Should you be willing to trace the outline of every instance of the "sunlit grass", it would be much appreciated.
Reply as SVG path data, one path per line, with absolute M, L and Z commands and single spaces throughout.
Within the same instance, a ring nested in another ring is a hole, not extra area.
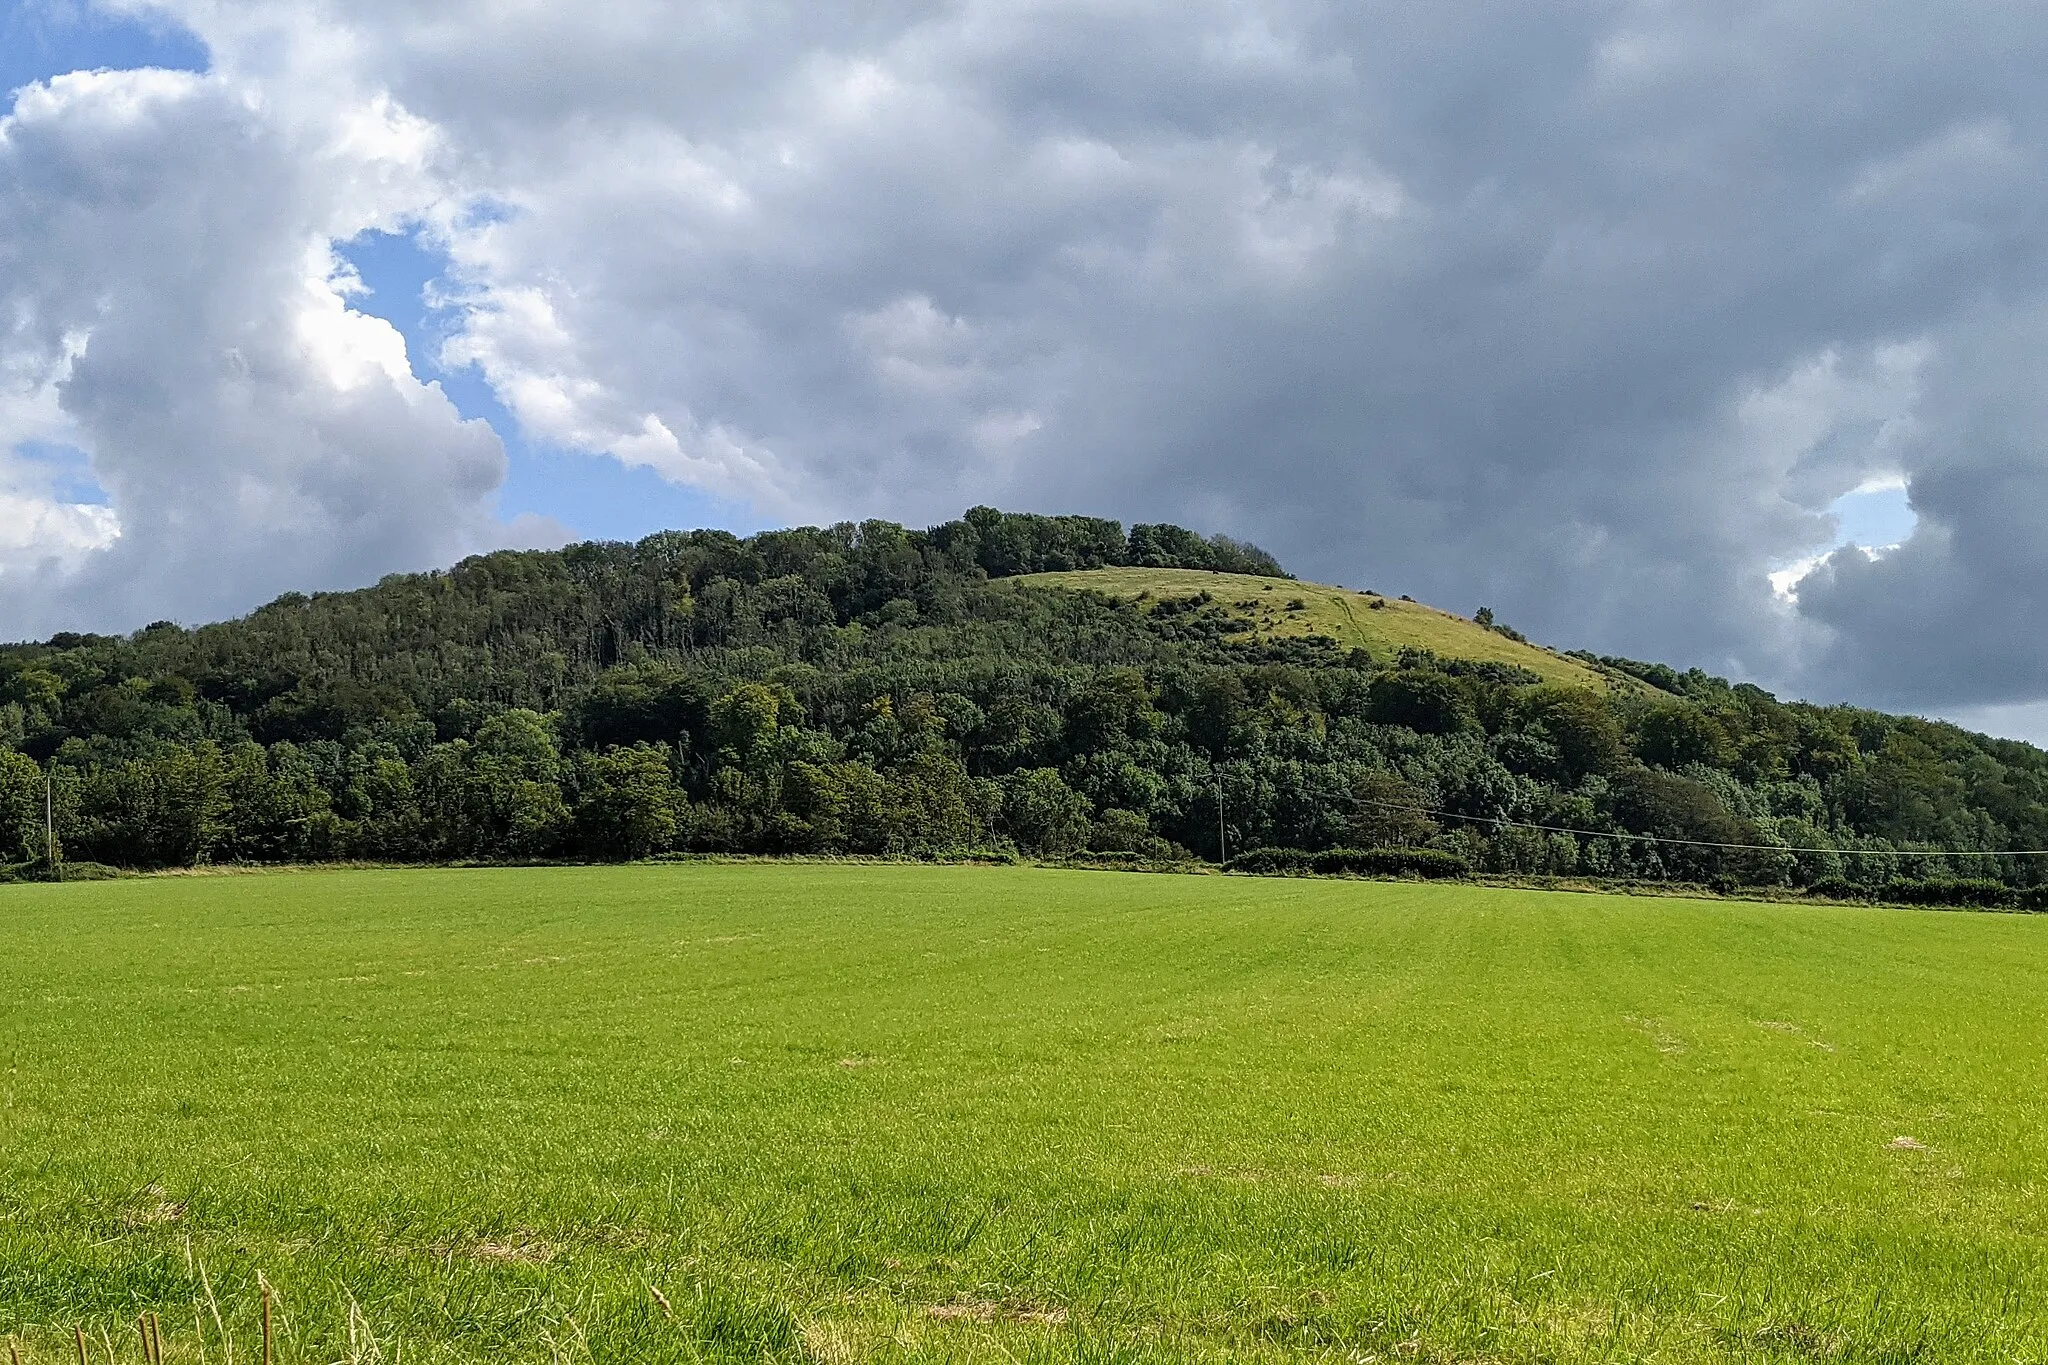
M 1387 663 L 1403 648 L 1422 648 L 1445 657 L 1509 664 L 1528 669 L 1547 682 L 1607 689 L 1611 680 L 1580 662 L 1536 645 L 1523 643 L 1432 606 L 1327 585 L 1197 570 L 1113 567 L 1102 569 L 1020 576 L 1004 581 L 1026 586 L 1084 589 L 1131 600 L 1143 594 L 1155 600 L 1209 593 L 1220 602 L 1250 614 L 1260 635 L 1277 638 L 1325 635 L 1345 648 L 1360 647 Z
M 0 1323 L 35 1361 L 75 1360 L 74 1328 L 138 1361 L 137 1313 L 159 1313 L 170 1361 L 256 1358 L 259 1272 L 274 1284 L 280 1361 L 789 1360 L 2041 1360 L 2048 1357 L 2047 921 L 2033 918 L 1616 898 L 1473 888 L 978 868 L 687 865 L 668 867 L 284 874 L 0 888 Z

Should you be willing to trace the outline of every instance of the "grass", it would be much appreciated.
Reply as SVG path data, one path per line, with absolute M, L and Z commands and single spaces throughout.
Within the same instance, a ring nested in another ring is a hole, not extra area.
M 678 865 L 599 869 L 337 872 L 0 887 L 0 1324 L 34 1361 L 74 1360 L 77 1325 L 98 1359 L 139 1360 L 137 1312 L 160 1313 L 168 1361 L 256 1360 L 259 1273 L 275 1286 L 278 1361 L 2040 1361 L 2048 1357 L 2048 918 L 1620 898 L 1465 887 L 979 868 Z
M 1185 597 L 1206 591 L 1221 602 L 1250 612 L 1259 622 L 1258 633 L 1271 637 L 1328 636 L 1341 646 L 1361 648 L 1384 660 L 1409 647 L 1426 649 L 1446 657 L 1509 664 L 1529 669 L 1548 682 L 1606 689 L 1614 684 L 1605 674 L 1554 651 L 1517 641 L 1432 606 L 1327 585 L 1197 570 L 1120 567 L 1020 576 L 1002 581 L 1028 586 L 1092 590 L 1123 599 Z

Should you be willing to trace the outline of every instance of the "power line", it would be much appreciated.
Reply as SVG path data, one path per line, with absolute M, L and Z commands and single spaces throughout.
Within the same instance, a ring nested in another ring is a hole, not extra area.
M 1673 837 L 1583 829 L 1512 820 L 1501 817 L 1470 816 L 1426 807 L 1405 805 L 1354 797 L 1357 804 L 1451 820 L 1597 838 L 1726 850 L 1871 856 L 1889 853 L 1917 857 L 1986 858 L 2048 856 L 2048 849 L 1985 851 L 1893 849 L 1876 850 L 1717 842 Z

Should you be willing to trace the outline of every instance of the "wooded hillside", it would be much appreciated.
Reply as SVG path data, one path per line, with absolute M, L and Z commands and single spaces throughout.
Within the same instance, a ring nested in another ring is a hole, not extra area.
M 1498 659 L 1345 645 L 1325 634 L 1271 628 L 1280 613 L 1237 592 L 1121 597 L 1088 591 L 1074 571 L 1124 566 L 1262 576 L 1287 593 L 1281 567 L 1256 547 L 1171 527 L 977 510 L 924 532 L 876 522 L 738 536 L 704 531 L 473 558 L 444 573 L 393 576 L 364 591 L 285 596 L 236 622 L 0 647 L 0 862 L 31 876 L 41 867 L 46 772 L 64 857 L 139 868 L 240 860 L 634 857 L 669 851 L 831 852 L 1102 851 L 1216 857 L 1220 808 L 1231 850 L 1435 849 L 1478 870 L 1856 888 L 1941 899 L 2027 901 L 2044 875 L 2035 858 L 1931 858 L 1932 851 L 2048 847 L 2048 754 L 1946 725 L 1849 708 L 1783 703 L 1755 687 L 1632 661 L 1572 656 L 1601 686 L 1560 685 Z M 1058 587 L 1003 580 L 1066 572 Z

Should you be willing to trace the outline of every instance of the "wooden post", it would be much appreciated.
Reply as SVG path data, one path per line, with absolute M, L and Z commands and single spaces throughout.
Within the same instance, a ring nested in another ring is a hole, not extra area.
M 157 1314 L 152 1311 L 149 1315 L 151 1341 L 152 1345 L 151 1356 L 152 1365 L 162 1365 L 163 1355 L 161 1340 L 160 1320 Z
M 1220 771 L 1217 776 L 1217 790 L 1219 825 L 1219 866 L 1228 861 L 1227 850 L 1227 839 L 1225 831 L 1225 814 L 1224 793 Z
M 79 1365 L 89 1365 L 86 1342 L 81 1326 L 74 1326 L 75 1336 Z
M 272 1365 L 272 1290 L 267 1281 L 259 1278 L 262 1290 L 262 1333 L 263 1365 Z

